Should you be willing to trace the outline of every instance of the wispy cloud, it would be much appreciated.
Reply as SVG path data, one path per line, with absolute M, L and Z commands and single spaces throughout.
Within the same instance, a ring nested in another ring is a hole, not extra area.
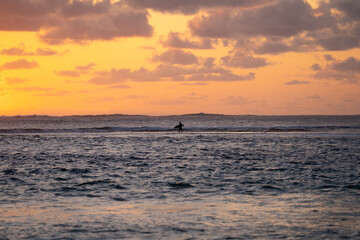
M 285 85 L 301 85 L 310 84 L 308 83 L 310 82 L 306 81 L 293 80 L 291 81 L 285 82 Z
M 253 103 L 253 102 L 244 97 L 240 96 L 230 96 L 226 98 L 220 100 L 221 102 L 226 104 L 229 105 L 244 105 L 248 104 Z
M 159 99 L 151 102 L 151 104 L 158 105 L 172 105 L 170 106 L 179 105 L 183 105 L 189 103 L 189 101 L 184 99 L 185 98 L 173 98 L 171 99 Z
M 187 82 L 186 83 L 182 83 L 182 85 L 189 86 L 205 86 L 209 84 L 205 82 L 195 82 L 191 83 Z
M 306 99 L 315 100 L 321 100 L 321 96 L 316 94 L 317 95 L 311 95 L 306 97 Z
M 117 85 L 113 85 L 109 86 L 109 88 L 118 89 L 127 89 L 131 88 L 127 85 L 123 84 L 115 84 Z
M 13 48 L 3 49 L 0 52 L 0 54 L 4 55 L 13 56 L 50 56 L 58 54 L 58 52 L 50 49 L 48 48 L 39 48 L 35 51 L 28 51 L 23 48 L 19 47 L 11 47 Z
M 181 81 L 185 82 L 220 81 L 240 81 L 253 80 L 256 74 L 251 72 L 243 75 L 236 74 L 224 68 L 214 66 L 210 68 L 194 66 L 188 67 L 171 65 L 163 64 L 159 64 L 153 71 L 145 68 L 141 68 L 137 70 L 125 69 L 127 68 L 119 69 L 114 69 L 107 71 L 97 72 L 95 77 L 90 80 L 91 83 L 108 85 L 112 84 L 116 84 L 127 81 L 149 82 L 162 81 Z
M 34 86 L 33 87 L 29 87 L 15 88 L 11 90 L 15 90 L 18 91 L 33 92 L 46 92 L 55 90 L 52 88 L 47 88 Z
M 46 91 L 34 94 L 34 96 L 38 96 L 55 97 L 60 97 L 72 95 L 70 94 L 72 93 L 66 90 L 56 90 L 54 91 Z
M 5 63 L 1 67 L 0 65 L 0 70 L 8 70 L 23 69 L 27 69 L 36 68 L 39 66 L 37 62 L 35 61 L 29 61 L 25 59 L 21 59 L 14 61 Z
M 55 75 L 56 74 L 60 76 L 68 77 L 72 77 L 77 78 L 81 76 L 81 74 L 89 74 L 93 68 L 97 65 L 94 63 L 90 63 L 86 65 L 83 65 L 75 66 L 75 70 L 65 70 L 55 71 Z
M 127 99 L 134 100 L 147 98 L 145 96 L 139 95 L 129 95 L 122 98 L 123 99 Z
M 7 77 L 9 78 L 5 78 L 4 80 L 6 84 L 14 84 L 23 83 L 27 81 L 27 79 L 16 77 Z
M 95 63 L 90 63 L 86 65 L 83 65 L 75 66 L 75 69 L 81 71 L 88 71 L 93 69 L 96 65 Z
M 73 77 L 77 78 L 78 76 L 79 78 L 80 74 L 78 71 L 69 71 L 63 70 L 65 71 L 55 71 L 56 74 L 60 76 Z

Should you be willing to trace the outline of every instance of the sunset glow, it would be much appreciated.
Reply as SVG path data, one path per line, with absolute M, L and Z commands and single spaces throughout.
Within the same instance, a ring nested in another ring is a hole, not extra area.
M 35 114 L 58 115 L 91 114 L 140 114 L 157 115 L 182 114 L 200 112 L 228 114 L 286 114 L 360 114 L 360 1 L 342 0 L 314 1 L 292 0 L 246 0 L 242 1 L 218 0 L 180 1 L 160 0 L 152 1 L 140 0 L 100 1 L 86 0 L 1 0 L 0 5 L 0 115 L 22 115 Z

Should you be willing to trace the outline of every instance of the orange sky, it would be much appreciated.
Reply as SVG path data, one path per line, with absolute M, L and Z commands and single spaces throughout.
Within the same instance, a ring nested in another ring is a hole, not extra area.
M 197 1 L 143 0 L 100 1 L 82 0 L 1 0 L 0 5 L 0 115 L 19 115 L 36 114 L 59 115 L 86 114 L 110 114 L 114 113 L 159 115 L 193 113 L 198 112 L 236 114 L 360 114 L 360 6 L 358 0 L 303 1 L 299 0 L 201 0 Z

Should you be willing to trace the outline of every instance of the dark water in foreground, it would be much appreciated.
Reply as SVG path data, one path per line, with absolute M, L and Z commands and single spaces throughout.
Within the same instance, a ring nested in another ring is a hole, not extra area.
M 217 116 L 191 115 L 193 116 L 152 118 L 144 117 L 115 116 L 59 118 L 1 118 L 0 123 L 0 239 L 239 239 L 360 239 L 360 116 L 306 117 Z M 180 120 L 185 124 L 184 132 L 180 134 L 173 131 L 172 127 Z

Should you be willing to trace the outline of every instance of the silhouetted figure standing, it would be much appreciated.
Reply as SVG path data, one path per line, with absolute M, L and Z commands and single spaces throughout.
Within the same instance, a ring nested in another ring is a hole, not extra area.
M 182 129 L 184 125 L 180 122 L 178 122 L 180 123 L 173 128 L 178 128 L 179 133 L 183 131 L 183 129 Z

